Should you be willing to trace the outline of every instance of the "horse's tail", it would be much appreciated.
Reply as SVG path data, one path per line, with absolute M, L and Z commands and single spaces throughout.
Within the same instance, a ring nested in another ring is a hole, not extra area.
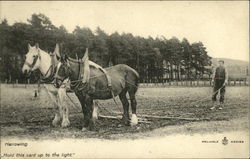
M 135 69 L 131 68 L 134 73 L 137 77 L 139 83 L 139 78 L 140 78 L 139 74 Z
M 138 90 L 140 76 L 139 75 L 139 74 L 135 69 L 131 68 L 136 77 L 136 78 L 135 84 L 137 88 Z
M 134 86 L 137 91 L 139 85 L 139 81 L 140 77 L 138 72 L 134 69 L 126 65 L 125 64 L 126 72 L 126 78 L 125 76 L 126 84 L 127 82 L 129 86 L 130 85 Z

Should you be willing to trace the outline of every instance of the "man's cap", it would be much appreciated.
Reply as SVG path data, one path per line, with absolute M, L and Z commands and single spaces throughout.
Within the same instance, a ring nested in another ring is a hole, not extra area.
M 224 64 L 224 60 L 220 60 L 217 62 L 223 62 Z

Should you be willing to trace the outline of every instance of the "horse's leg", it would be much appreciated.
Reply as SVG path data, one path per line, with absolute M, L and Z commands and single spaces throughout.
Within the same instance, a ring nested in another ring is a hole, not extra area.
M 80 101 L 82 109 L 84 119 L 83 124 L 82 131 L 86 131 L 87 130 L 86 127 L 88 127 L 89 123 L 88 119 L 87 118 L 88 114 L 87 116 L 86 100 L 86 97 L 83 93 L 79 91 L 80 92 L 77 92 L 75 93 L 78 98 L 79 102 Z
M 94 130 L 95 128 L 95 122 L 92 117 L 93 113 L 93 100 L 90 96 L 86 95 L 86 118 L 88 125 L 89 126 L 87 126 L 90 131 Z
M 119 95 L 119 97 L 122 103 L 124 112 L 123 113 L 123 120 L 125 124 L 125 125 L 129 125 L 129 104 L 128 100 L 126 96 L 127 90 L 123 90 Z
M 52 122 L 52 125 L 56 127 L 56 125 L 57 127 L 61 119 L 60 111 L 61 109 L 59 103 L 58 104 L 57 92 L 55 93 L 51 92 L 48 88 L 49 87 L 45 85 L 45 88 L 52 101 L 54 105 L 55 116 Z
M 64 88 L 59 88 L 58 91 L 58 99 L 59 105 L 60 105 L 62 109 L 61 108 L 62 117 L 62 121 L 61 126 L 64 127 L 68 127 L 70 124 L 70 122 L 68 118 L 69 111 L 67 106 L 65 102 L 66 102 L 66 89 Z
M 52 122 L 52 124 L 54 127 L 58 126 L 61 120 L 61 112 L 60 114 L 61 110 L 61 107 L 59 103 L 58 98 L 57 96 L 52 97 L 54 98 L 56 103 L 54 104 L 55 106 L 54 105 L 55 109 L 55 116 Z
M 136 102 L 135 94 L 137 90 L 137 88 L 130 88 L 128 91 L 130 98 L 132 113 L 131 124 L 131 126 L 137 125 L 138 123 L 138 119 L 136 115 L 136 111 L 137 101 Z
M 93 121 L 96 121 L 98 118 L 98 107 L 96 103 L 96 101 L 94 101 L 93 104 L 93 110 L 92 117 Z

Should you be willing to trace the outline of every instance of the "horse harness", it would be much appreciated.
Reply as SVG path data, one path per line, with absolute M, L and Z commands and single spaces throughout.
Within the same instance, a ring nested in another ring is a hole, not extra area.
M 83 84 L 82 79 L 82 72 L 81 74 L 82 70 L 82 66 L 81 63 L 82 65 L 81 61 L 78 61 L 79 70 L 78 75 L 78 80 L 75 81 L 71 81 L 70 84 L 70 88 L 74 90 L 74 91 L 78 91 L 87 90 L 88 84 L 89 83 L 85 82 Z
M 44 76 L 42 74 L 39 74 L 43 76 L 39 76 L 41 77 L 41 82 L 44 83 L 50 83 L 54 81 L 54 77 L 56 73 L 56 68 L 57 70 L 56 66 L 56 62 L 54 58 L 55 55 L 51 53 L 50 55 L 51 59 L 51 65 L 47 71 Z M 49 72 L 50 72 L 50 73 L 49 77 L 46 77 Z
M 84 73 L 82 68 L 83 61 L 78 60 L 79 71 L 78 72 L 78 80 L 72 81 L 70 83 L 70 88 L 74 90 L 75 91 L 80 91 L 85 90 L 83 91 L 87 92 L 91 90 L 89 83 L 89 80 L 85 81 L 83 81 L 83 77 L 82 74 Z M 103 72 L 106 77 L 108 84 L 108 88 L 110 92 L 111 90 L 112 97 L 114 97 L 114 92 L 113 94 L 111 83 L 111 79 L 106 70 L 101 67 L 98 67 L 98 69 L 99 69 Z

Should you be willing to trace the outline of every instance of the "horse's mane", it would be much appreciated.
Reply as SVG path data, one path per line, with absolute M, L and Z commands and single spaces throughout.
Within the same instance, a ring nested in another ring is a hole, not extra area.
M 46 54 L 47 56 L 48 54 L 51 58 L 51 60 L 52 64 L 57 65 L 57 63 L 60 61 L 57 59 L 57 55 L 53 52 L 48 52 L 44 50 L 43 51 L 40 47 L 39 50 L 39 51 Z
M 90 60 L 89 61 L 89 65 L 94 67 L 95 68 L 103 70 L 103 68 L 101 66 Z M 82 61 L 68 57 L 68 60 L 74 63 L 79 63 L 83 64 L 85 62 L 83 61 Z
M 68 59 L 69 61 L 75 63 L 75 64 L 79 63 L 87 66 L 89 67 L 84 67 L 84 72 L 82 81 L 84 82 L 82 83 L 89 82 L 90 72 L 90 68 L 98 70 L 105 74 L 107 76 L 109 83 L 110 86 L 111 84 L 111 83 L 110 79 L 107 74 L 107 71 L 99 65 L 92 61 L 88 60 L 88 58 L 86 59 L 87 61 L 78 60 L 68 57 Z

